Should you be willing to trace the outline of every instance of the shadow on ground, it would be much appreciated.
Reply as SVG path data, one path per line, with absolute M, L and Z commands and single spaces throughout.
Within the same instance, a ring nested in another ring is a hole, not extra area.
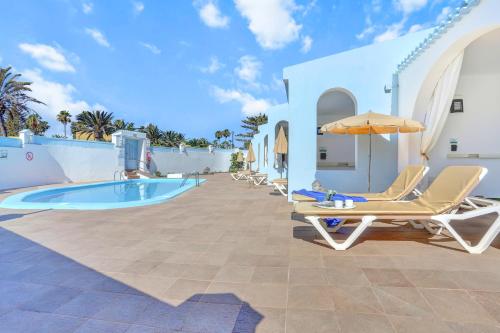
M 166 332 L 178 331 L 185 332 L 254 332 L 263 317 L 248 304 L 233 294 L 195 294 L 181 304 L 175 306 L 162 301 L 78 263 L 62 255 L 0 227 L 0 332 L 48 332 L 52 333 L 63 332 L 125 332 L 129 333 Z

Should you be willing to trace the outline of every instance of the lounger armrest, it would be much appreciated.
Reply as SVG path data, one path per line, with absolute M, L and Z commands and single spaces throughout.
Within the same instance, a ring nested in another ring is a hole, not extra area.
M 440 220 L 440 219 L 453 220 L 465 220 L 493 213 L 498 213 L 496 214 L 500 215 L 500 204 L 493 204 L 493 205 L 485 207 L 481 207 L 473 210 L 458 214 L 447 214 L 437 215 L 433 217 L 433 219 Z

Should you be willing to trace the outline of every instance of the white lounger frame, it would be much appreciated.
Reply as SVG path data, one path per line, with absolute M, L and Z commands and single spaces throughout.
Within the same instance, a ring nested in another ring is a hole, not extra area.
M 266 174 L 254 174 L 256 175 L 251 175 L 248 179 L 249 182 L 253 182 L 256 186 L 267 184 L 267 179 L 268 179 Z
M 250 176 L 240 172 L 236 172 L 238 173 L 230 173 L 231 177 L 235 180 L 248 180 Z
M 366 215 L 361 218 L 361 222 L 354 230 L 345 241 L 340 243 L 334 240 L 323 226 L 321 219 L 327 217 L 313 216 L 306 216 L 305 219 L 310 222 L 331 247 L 336 250 L 346 250 L 357 240 L 367 227 L 371 226 L 377 218 L 397 220 L 406 219 L 412 221 L 417 220 L 430 232 L 434 234 L 439 233 L 429 224 L 432 224 L 440 230 L 444 228 L 453 236 L 465 250 L 472 254 L 480 254 L 486 250 L 500 232 L 500 203 L 489 200 L 474 198 L 467 198 L 473 205 L 472 210 L 458 214 L 455 210 L 447 214 L 436 215 L 428 217 L 423 221 L 421 217 L 415 216 L 414 218 L 410 217 L 382 216 Z M 465 221 L 477 217 L 486 215 L 496 213 L 497 217 L 478 243 L 474 246 L 469 245 L 458 233 L 451 225 L 451 221 Z M 482 180 L 486 174 L 488 169 L 484 168 L 479 180 Z M 337 231 L 342 225 L 342 223 L 333 228 L 329 228 L 329 231 Z M 479 208 L 478 204 L 486 204 L 489 206 Z M 343 217 L 350 219 L 354 217 Z
M 288 196 L 288 186 L 287 184 L 275 183 L 273 181 L 272 185 L 274 186 L 275 190 L 278 190 L 284 197 Z

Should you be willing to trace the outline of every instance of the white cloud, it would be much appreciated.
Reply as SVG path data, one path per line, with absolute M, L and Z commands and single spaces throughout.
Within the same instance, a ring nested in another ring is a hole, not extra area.
M 53 129 L 58 127 L 55 116 L 62 110 L 69 110 L 73 115 L 92 108 L 106 109 L 102 105 L 96 104 L 92 107 L 84 100 L 78 99 L 74 96 L 77 92 L 76 88 L 70 84 L 64 84 L 57 82 L 46 80 L 42 75 L 41 71 L 36 69 L 31 70 L 26 70 L 21 73 L 23 79 L 33 82 L 31 86 L 32 91 L 31 96 L 45 103 L 47 105 L 33 104 L 32 106 L 41 116 L 51 123 Z
M 216 98 L 219 103 L 238 102 L 241 106 L 241 112 L 247 116 L 265 112 L 268 110 L 272 103 L 264 99 L 257 99 L 252 95 L 242 91 L 233 89 L 225 89 L 215 86 L 212 89 L 212 95 Z
M 402 11 L 406 15 L 419 10 L 426 6 L 428 2 L 428 0 L 394 0 L 396 8 Z
M 451 12 L 451 7 L 447 6 L 449 7 L 444 7 L 436 19 L 436 23 L 440 23 L 446 19 Z
M 311 50 L 313 42 L 313 40 L 310 36 L 306 36 L 302 38 L 302 43 L 301 52 L 303 53 L 307 53 Z
M 83 3 L 82 4 L 82 10 L 84 14 L 88 14 L 92 13 L 93 9 L 93 3 L 89 2 L 85 2 Z
M 387 27 L 386 31 L 376 36 L 375 35 L 374 41 L 377 42 L 382 42 L 392 40 L 400 36 L 404 27 L 404 25 L 406 21 L 404 18 L 403 20 L 397 23 L 395 23 Z
M 378 13 L 381 11 L 382 7 L 382 5 L 381 0 L 372 0 L 371 7 L 373 11 L 373 12 Z
M 140 45 L 147 49 L 154 54 L 156 54 L 157 55 L 161 53 L 161 51 L 156 45 L 148 43 L 142 42 L 140 42 Z
M 421 30 L 425 27 L 423 25 L 419 24 L 415 24 L 411 26 L 408 31 L 410 33 L 416 32 Z
M 370 16 L 368 14 L 365 19 L 365 27 L 363 31 L 356 35 L 357 40 L 361 40 L 371 35 L 375 32 L 375 26 L 372 21 Z
M 247 19 L 249 23 L 249 29 L 255 35 L 258 42 L 264 49 L 279 49 L 298 39 L 302 26 L 295 21 L 292 15 L 294 11 L 300 9 L 293 0 L 234 0 L 237 8 L 241 15 Z
M 134 13 L 137 14 L 139 14 L 143 12 L 145 7 L 143 3 L 138 1 L 133 1 L 132 4 Z
M 253 56 L 249 55 L 245 55 L 240 58 L 238 62 L 239 62 L 239 66 L 235 67 L 235 74 L 242 80 L 252 84 L 256 84 L 256 80 L 261 76 L 262 63 Z
M 201 70 L 204 73 L 213 74 L 220 70 L 223 66 L 224 68 L 224 64 L 221 63 L 217 57 L 213 56 L 210 59 L 210 64 L 206 67 L 202 67 Z
M 98 44 L 104 47 L 110 48 L 111 46 L 107 39 L 106 38 L 103 33 L 98 30 L 94 28 L 86 28 L 85 31 L 88 35 L 92 37 Z
M 65 72 L 75 72 L 75 69 L 61 52 L 55 48 L 51 46 L 43 44 L 36 44 L 22 43 L 18 46 L 24 53 L 28 54 L 38 62 L 42 66 L 46 68 L 54 71 Z
M 200 19 L 208 26 L 212 28 L 226 28 L 229 24 L 229 17 L 223 15 L 220 11 L 216 4 L 211 0 L 209 0 L 202 5 L 198 7 Z

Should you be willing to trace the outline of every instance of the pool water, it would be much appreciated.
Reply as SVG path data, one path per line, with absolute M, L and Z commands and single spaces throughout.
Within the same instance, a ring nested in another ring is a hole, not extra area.
M 183 183 L 183 179 L 138 179 L 133 180 L 97 183 L 48 189 L 28 192 L 17 194 L 6 198 L 0 205 L 0 207 L 5 208 L 40 209 L 100 209 L 121 208 L 139 206 L 161 203 L 196 186 L 195 179 L 190 179 Z

